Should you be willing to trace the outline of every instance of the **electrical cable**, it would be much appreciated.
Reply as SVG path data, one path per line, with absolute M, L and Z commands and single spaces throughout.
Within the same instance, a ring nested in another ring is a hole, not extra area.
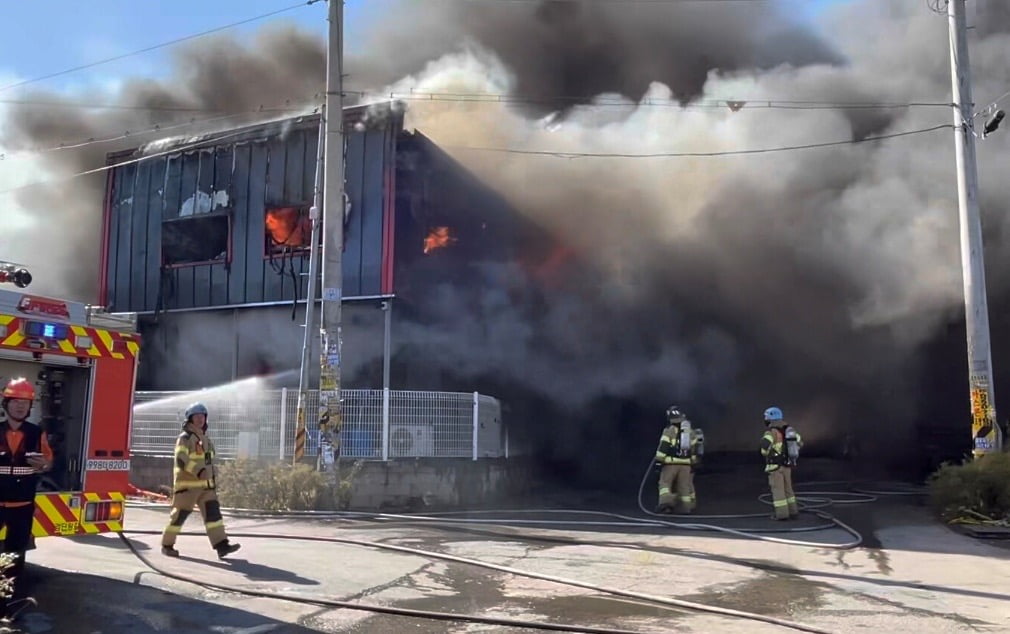
M 409 554 L 425 558 L 452 562 L 555 583 L 643 601 L 672 608 L 678 608 L 767 623 L 800 631 L 827 634 L 827 630 L 775 617 L 666 597 L 608 587 L 573 579 L 525 570 L 475 559 L 398 545 L 345 538 L 247 532 L 236 532 L 229 535 L 238 538 L 305 541 L 340 544 Z M 126 534 L 162 535 L 160 531 L 146 530 L 126 530 L 119 536 L 129 544 Z M 277 593 L 263 593 L 266 597 L 281 598 Z M 160 573 L 146 558 L 142 558 L 145 564 Z M 186 531 L 184 535 L 200 535 L 193 531 Z M 181 577 L 173 573 L 175 579 L 190 581 Z M 131 551 L 140 558 L 140 553 L 131 547 Z M 203 586 L 203 581 L 193 581 Z M 301 599 L 310 602 L 315 600 Z
M 572 159 L 579 158 L 618 158 L 635 159 L 658 158 L 699 158 L 763 154 L 851 145 L 928 133 L 940 130 L 954 129 L 953 124 L 943 124 L 932 127 L 847 140 L 757 149 L 702 152 L 665 152 L 634 154 L 626 153 L 616 153 L 568 152 L 557 150 L 525 150 L 514 148 L 506 148 L 445 145 L 445 149 L 537 156 Z
M 89 175 L 103 172 L 127 165 L 133 164 L 150 159 L 179 153 L 213 144 L 226 139 L 236 137 L 248 133 L 248 130 L 243 129 L 215 136 L 209 135 L 205 138 L 186 144 L 182 144 L 163 151 L 148 154 L 135 158 L 72 174 L 18 186 L 4 190 L 0 190 L 0 195 L 14 193 L 28 188 L 62 182 Z
M 896 133 L 849 140 L 770 148 L 705 152 L 658 153 L 644 154 L 598 153 L 525 150 L 507 148 L 453 146 L 442 146 L 446 148 L 467 151 L 480 151 L 524 155 L 536 155 L 560 158 L 666 158 L 689 157 L 713 157 L 761 154 L 858 144 L 873 141 L 903 137 L 954 128 L 950 123 L 927 128 Z M 246 129 L 200 140 L 188 145 L 179 146 L 169 150 L 60 177 L 0 190 L 0 195 L 12 193 L 25 189 L 69 180 L 106 171 L 145 160 L 213 144 L 219 141 L 246 133 Z M 266 121 L 260 124 L 270 123 Z
M 675 100 L 643 98 L 637 101 L 596 95 L 588 102 L 586 97 L 560 96 L 537 96 L 502 93 L 466 93 L 410 92 L 387 92 L 345 89 L 343 95 L 375 100 L 470 103 L 511 104 L 555 104 L 561 102 L 568 103 L 581 109 L 601 107 L 621 107 L 626 108 L 649 107 L 665 107 L 683 110 L 698 109 L 728 109 L 735 111 L 754 109 L 810 110 L 845 109 L 908 109 L 918 107 L 938 107 L 949 108 L 952 104 L 948 102 L 854 102 L 789 100 L 764 98 L 754 99 L 708 99 L 685 102 Z
M 129 138 L 136 138 L 144 135 L 163 132 L 231 119 L 238 117 L 261 113 L 281 111 L 276 109 L 265 109 L 261 109 L 238 112 L 200 119 L 190 119 L 186 121 L 177 123 L 163 123 L 155 124 L 149 127 L 132 131 L 128 130 L 118 135 L 99 138 L 94 137 L 69 143 L 60 143 L 52 146 L 28 148 L 10 152 L 0 153 L 0 160 L 18 156 L 43 154 L 72 149 L 78 149 L 96 144 L 112 142 Z M 316 109 L 311 112 L 318 112 L 318 104 L 306 104 L 298 108 L 285 109 L 284 111 L 303 110 L 307 112 L 313 105 Z
M 0 92 L 80 71 L 140 54 L 171 46 L 243 25 L 258 21 L 300 8 L 314 4 L 323 0 L 306 0 L 306 1 L 239 21 L 220 26 L 209 30 L 170 40 L 157 44 L 93 62 L 17 82 L 0 87 Z

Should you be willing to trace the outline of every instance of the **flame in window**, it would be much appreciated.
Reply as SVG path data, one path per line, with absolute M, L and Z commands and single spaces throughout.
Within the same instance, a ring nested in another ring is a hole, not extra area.
M 308 232 L 304 229 L 309 220 L 299 207 L 270 208 L 266 211 L 265 225 L 271 247 L 283 247 L 294 248 L 307 246 Z
M 424 254 L 430 254 L 432 251 L 449 246 L 458 240 L 452 234 L 450 228 L 446 226 L 439 226 L 430 230 L 424 241 Z

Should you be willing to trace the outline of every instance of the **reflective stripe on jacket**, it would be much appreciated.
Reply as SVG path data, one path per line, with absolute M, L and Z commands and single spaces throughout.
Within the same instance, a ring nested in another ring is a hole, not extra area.
M 20 425 L 21 443 L 15 448 L 9 447 L 8 432 L 12 430 L 8 422 L 4 421 L 0 426 L 0 503 L 21 503 L 34 501 L 38 480 L 38 475 L 34 468 L 27 462 L 27 453 L 35 452 L 50 453 L 42 451 L 44 433 L 38 426 L 26 421 Z
M 696 450 L 698 438 L 693 429 L 691 433 L 691 445 L 687 450 L 687 455 L 681 455 L 680 438 L 680 426 L 671 424 L 664 429 L 659 446 L 656 453 L 655 462 L 662 464 L 675 464 L 690 465 L 697 461 Z
M 174 486 L 175 491 L 209 488 L 211 482 L 215 477 L 213 462 L 215 452 L 213 444 L 206 435 L 200 435 L 186 427 L 184 432 L 178 436 L 175 448 L 175 462 L 173 474 Z
M 783 434 L 779 427 L 769 427 L 765 432 L 761 439 L 760 448 L 761 455 L 765 458 L 766 464 L 765 471 L 768 473 L 773 472 L 783 466 L 790 466 L 788 463 L 788 457 Z M 800 434 L 794 430 L 796 436 L 796 440 L 798 447 L 802 447 L 802 440 Z M 784 422 L 780 427 L 785 427 Z

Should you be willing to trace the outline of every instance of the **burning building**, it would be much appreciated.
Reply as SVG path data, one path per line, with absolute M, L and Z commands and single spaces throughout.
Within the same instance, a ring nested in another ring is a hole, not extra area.
M 970 443 L 952 150 L 949 134 L 950 67 L 935 48 L 947 42 L 946 25 L 924 6 L 892 0 L 859 0 L 824 16 L 822 30 L 798 23 L 776 3 L 449 3 L 436 8 L 401 2 L 378 21 L 372 43 L 348 57 L 349 93 L 371 90 L 408 99 L 409 110 L 348 109 L 345 376 L 348 385 L 378 386 L 382 374 L 383 300 L 393 295 L 391 361 L 394 388 L 477 389 L 501 397 L 541 434 L 544 455 L 597 478 L 585 456 L 604 449 L 607 465 L 638 465 L 651 452 L 665 406 L 677 401 L 705 430 L 713 449 L 753 450 L 764 406 L 781 405 L 815 447 L 834 452 L 856 445 L 875 458 L 908 456 L 920 440 L 951 436 L 926 452 L 955 458 Z M 119 155 L 140 161 L 112 170 L 102 304 L 142 313 L 148 338 L 142 386 L 176 388 L 296 367 L 301 341 L 299 304 L 305 296 L 305 210 L 311 195 L 316 123 L 309 115 Z M 29 148 L 189 117 L 150 114 L 145 108 L 187 108 L 250 118 L 260 105 L 318 103 L 326 60 L 321 38 L 292 28 L 267 31 L 253 43 L 227 38 L 185 46 L 170 80 L 130 82 L 119 97 L 128 109 L 72 117 L 37 107 L 18 108 L 3 141 Z M 996 174 L 1010 139 L 1001 133 L 978 145 L 997 384 L 1005 384 L 1007 278 L 1006 203 L 1010 181 Z M 93 228 L 93 180 L 19 195 L 25 226 L 59 222 Z M 1006 59 L 1007 12 L 990 3 L 975 33 L 977 95 L 1005 93 L 999 60 Z M 52 250 L 52 275 L 92 298 L 89 242 Z M 50 155 L 50 166 L 69 173 L 94 169 L 96 145 Z M 912 33 L 897 47 L 888 33 Z M 779 151 L 824 142 L 829 148 Z
M 301 347 L 310 245 L 309 209 L 312 200 L 318 145 L 319 116 L 302 116 L 113 154 L 107 184 L 100 303 L 117 312 L 137 312 L 145 339 L 139 389 L 181 391 L 254 375 L 288 374 L 274 379 L 280 384 L 294 386 Z M 347 145 L 344 263 L 344 386 L 380 388 L 383 362 L 390 364 L 394 389 L 442 389 L 447 384 L 423 357 L 409 352 L 423 330 L 400 323 L 400 313 L 415 326 L 427 322 L 442 284 L 515 284 L 518 280 L 488 280 L 480 267 L 534 256 L 536 230 L 421 134 L 403 131 L 401 112 L 391 103 L 346 109 Z M 392 346 L 384 346 L 383 309 L 396 300 Z M 391 359 L 382 359 L 386 347 L 395 351 Z

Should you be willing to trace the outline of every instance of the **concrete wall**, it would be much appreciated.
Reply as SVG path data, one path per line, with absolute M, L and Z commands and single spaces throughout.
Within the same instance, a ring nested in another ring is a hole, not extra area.
M 474 507 L 497 502 L 521 495 L 528 491 L 533 481 L 531 462 L 520 459 L 483 459 L 476 461 L 468 459 L 429 459 L 419 458 L 379 462 L 365 462 L 355 479 L 350 506 L 350 510 L 419 511 L 426 508 L 455 507 Z M 171 482 L 172 457 L 132 456 L 131 482 L 139 488 L 164 494 Z

